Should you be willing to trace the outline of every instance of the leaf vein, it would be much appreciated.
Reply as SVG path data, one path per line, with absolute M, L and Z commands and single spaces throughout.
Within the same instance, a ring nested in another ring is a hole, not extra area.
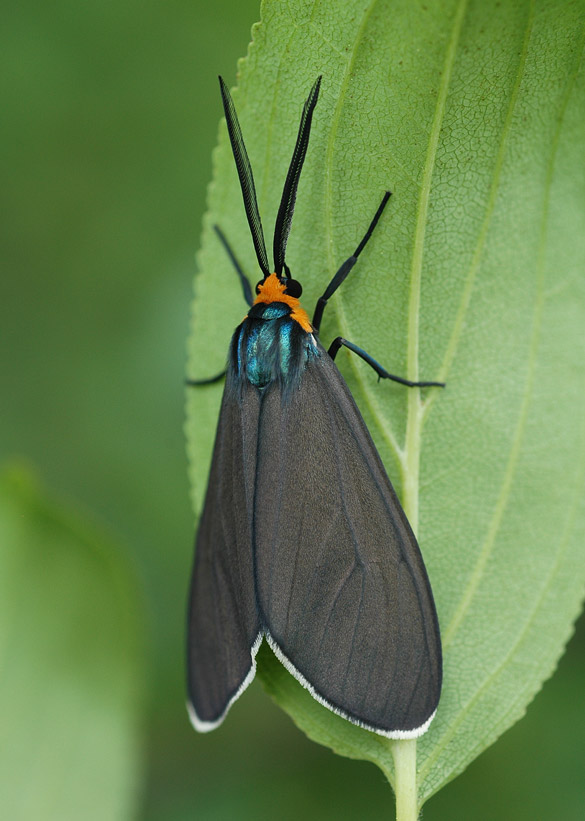
M 527 21 L 526 30 L 510 100 L 502 131 L 484 217 L 470 264 L 453 328 L 437 378 L 441 381 L 446 381 L 460 342 L 466 315 L 470 304 L 473 287 L 484 250 L 492 218 L 494 213 L 508 141 L 527 58 L 528 48 L 534 25 L 534 4 L 532 1 Z M 426 419 L 437 397 L 434 391 L 425 403 L 424 419 Z
M 577 463 L 573 495 L 564 526 L 555 554 L 555 560 L 543 585 L 541 592 L 516 640 L 497 667 L 477 690 L 471 700 L 463 707 L 420 769 L 419 780 L 421 784 L 457 732 L 470 710 L 501 672 L 527 635 L 552 585 L 568 549 L 569 541 L 582 497 L 583 484 L 585 480 L 585 418 L 581 433 L 580 458 Z M 545 250 L 548 233 L 548 223 L 550 196 L 555 163 L 564 117 L 583 56 L 585 45 L 585 29 L 582 48 L 581 59 L 577 61 L 575 71 L 567 86 L 556 130 L 553 138 L 543 202 L 542 227 L 538 260 L 539 282 L 539 299 L 534 315 L 530 365 L 527 377 L 527 387 L 525 398 L 519 421 L 519 427 L 524 423 L 527 413 L 528 395 L 534 376 L 534 363 L 540 327 L 539 323 L 546 298 L 544 266 L 545 260 Z M 506 716 L 516 714 L 517 704 L 527 701 L 525 691 L 519 697 L 500 718 L 499 727 L 504 729 L 507 725 Z M 452 619 L 443 642 L 444 649 L 450 642 L 463 615 L 462 611 L 456 625 Z M 467 751 L 469 761 L 477 754 L 473 751 Z M 495 738 L 500 732 L 494 727 Z M 513 452 L 510 457 L 509 466 L 513 458 Z M 515 444 L 513 451 L 520 446 Z M 483 743 L 481 749 L 488 745 Z M 497 507 L 494 516 L 499 512 Z

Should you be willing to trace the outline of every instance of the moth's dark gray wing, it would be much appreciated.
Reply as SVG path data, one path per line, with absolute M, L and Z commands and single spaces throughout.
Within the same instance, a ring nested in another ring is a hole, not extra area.
M 279 389 L 271 388 L 263 400 L 259 423 L 259 444 L 254 514 L 254 536 L 259 604 L 272 647 L 291 671 L 324 704 L 354 722 L 390 737 L 413 737 L 424 732 L 437 707 L 441 686 L 441 649 L 438 622 L 430 586 L 418 545 L 362 418 L 335 364 L 319 345 L 320 357 L 309 361 L 299 390 L 283 405 Z
M 201 731 L 211 730 L 222 721 L 229 707 L 251 681 L 255 671 L 255 655 L 261 639 L 261 630 L 255 596 L 251 531 L 253 491 L 257 442 L 259 399 L 257 390 L 247 390 L 239 402 L 231 388 L 228 374 L 218 425 L 206 498 L 197 535 L 188 614 L 188 647 L 187 652 L 189 711 L 194 727 Z

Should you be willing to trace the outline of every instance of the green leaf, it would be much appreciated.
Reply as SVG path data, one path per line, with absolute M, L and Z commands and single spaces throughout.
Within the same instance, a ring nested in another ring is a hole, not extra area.
M 3 817 L 15 819 L 125 821 L 135 814 L 140 764 L 138 721 L 142 700 L 142 647 L 138 640 L 138 614 L 142 611 L 131 576 L 120 554 L 103 535 L 47 499 L 27 472 L 13 468 L 0 476 L 0 725 L 3 733 L 0 748 L 0 789 Z
M 447 390 L 418 393 L 378 382 L 373 371 L 355 357 L 341 353 L 337 358 L 419 537 L 438 606 L 445 654 L 444 690 L 436 719 L 418 745 L 419 795 L 421 803 L 462 770 L 520 716 L 555 666 L 572 629 L 584 590 L 585 370 L 583 331 L 585 324 L 585 138 L 584 5 L 567 1 L 436 2 L 423 5 L 397 1 L 325 3 L 265 1 L 247 58 L 242 61 L 234 98 L 253 167 L 266 233 L 270 237 L 304 99 L 317 74 L 324 76 L 289 244 L 288 263 L 304 287 L 304 304 L 311 307 L 341 262 L 352 252 L 387 187 L 394 195 L 377 231 L 348 280 L 330 303 L 320 335 L 326 343 L 339 333 L 363 347 L 391 371 L 415 379 L 446 379 Z M 189 369 L 190 377 L 207 377 L 222 369 L 230 336 L 245 310 L 236 276 L 210 227 L 219 222 L 254 283 L 259 277 L 225 129 L 222 123 L 199 258 Z M 272 657 L 262 652 L 258 670 L 270 692 L 310 737 L 346 755 L 373 760 L 391 777 L 391 746 L 379 737 L 356 728 L 317 705 Z M 204 491 L 222 385 L 189 391 L 187 428 L 196 509 Z

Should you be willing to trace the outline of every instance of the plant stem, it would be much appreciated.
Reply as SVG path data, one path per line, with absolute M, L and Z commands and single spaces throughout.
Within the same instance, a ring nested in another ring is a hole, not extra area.
M 392 751 L 395 769 L 395 782 L 394 786 L 396 799 L 396 821 L 417 821 L 418 815 L 416 773 L 416 739 L 400 739 L 392 742 Z

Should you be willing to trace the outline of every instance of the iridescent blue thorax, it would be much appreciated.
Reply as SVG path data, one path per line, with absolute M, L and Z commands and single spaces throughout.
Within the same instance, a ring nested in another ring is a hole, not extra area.
M 242 385 L 245 381 L 262 390 L 276 381 L 286 393 L 298 385 L 300 378 L 308 360 L 319 355 L 313 335 L 304 330 L 297 320 L 292 318 L 293 308 L 284 302 L 256 302 L 250 309 L 248 315 L 236 330 L 232 338 L 229 367 L 236 383 Z

